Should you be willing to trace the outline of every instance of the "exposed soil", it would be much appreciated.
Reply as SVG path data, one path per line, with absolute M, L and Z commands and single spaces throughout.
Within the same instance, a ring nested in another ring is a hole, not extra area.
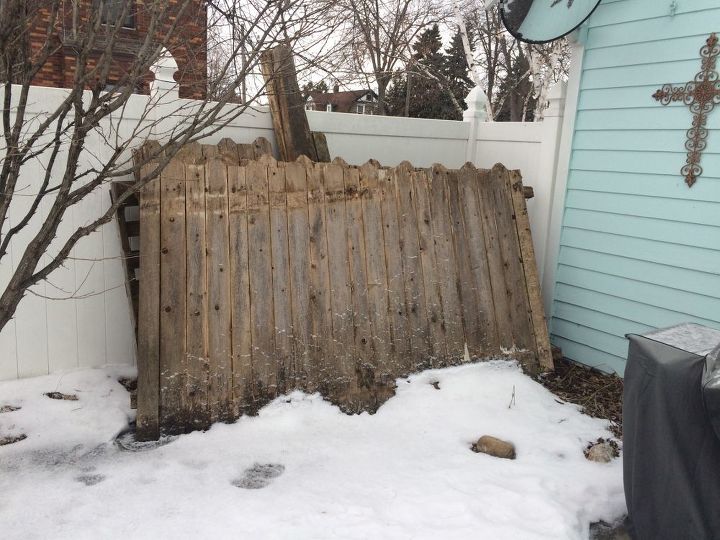
M 28 437 L 24 434 L 18 435 L 0 436 L 0 446 L 12 444 L 23 440 Z
M 48 392 L 44 394 L 46 396 L 52 399 L 61 400 L 77 401 L 78 397 L 73 394 L 64 394 L 60 392 L 55 391 L 53 392 Z
M 622 408 L 623 380 L 615 374 L 609 375 L 594 369 L 585 367 L 565 359 L 555 359 L 555 372 L 540 375 L 537 380 L 562 400 L 580 405 L 586 414 L 598 418 L 609 419 L 612 423 L 611 430 L 616 437 L 622 439 Z
M 20 407 L 9 405 L 2 405 L 4 406 L 0 406 L 0 414 L 4 413 L 13 412 L 21 409 L 20 408 Z

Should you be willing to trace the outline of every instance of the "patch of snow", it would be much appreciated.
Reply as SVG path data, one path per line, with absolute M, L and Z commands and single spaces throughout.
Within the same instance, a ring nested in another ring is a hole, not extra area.
M 625 512 L 620 459 L 602 465 L 586 460 L 582 452 L 589 441 L 611 437 L 607 422 L 582 415 L 576 406 L 558 403 L 552 394 L 522 373 L 516 364 L 503 360 L 424 372 L 398 381 L 398 392 L 374 414 L 347 416 L 319 396 L 296 392 L 279 398 L 261 410 L 257 417 L 244 417 L 233 424 L 217 424 L 208 431 L 191 433 L 145 451 L 129 452 L 113 442 L 133 418 L 127 393 L 117 380 L 121 373 L 113 369 L 69 372 L 61 377 L 53 376 L 0 383 L 0 402 L 22 406 L 20 410 L 0 415 L 0 433 L 26 432 L 28 439 L 0 448 L 0 526 L 3 538 L 159 538 L 366 539 L 587 539 L 590 521 L 612 522 Z M 470 451 L 470 444 L 486 433 L 515 443 L 517 460 L 503 460 Z M 79 401 L 57 401 L 42 395 L 50 390 L 77 394 Z M 515 404 L 509 405 L 514 388 Z

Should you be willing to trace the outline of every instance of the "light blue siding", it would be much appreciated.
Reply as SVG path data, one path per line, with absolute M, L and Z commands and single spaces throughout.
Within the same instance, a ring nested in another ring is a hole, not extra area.
M 720 107 L 710 116 L 708 144 L 701 161 L 704 172 L 694 187 L 688 188 L 679 172 L 686 159 L 684 145 L 693 117 L 685 105 L 678 103 L 663 107 L 650 96 L 665 83 L 684 85 L 700 70 L 699 50 L 710 32 L 720 33 L 720 2 L 716 0 L 678 0 L 675 15 L 671 17 L 669 0 L 604 0 L 588 23 L 561 237 L 550 336 L 569 358 L 610 371 L 623 372 L 627 346 L 624 334 L 690 321 L 720 328 Z

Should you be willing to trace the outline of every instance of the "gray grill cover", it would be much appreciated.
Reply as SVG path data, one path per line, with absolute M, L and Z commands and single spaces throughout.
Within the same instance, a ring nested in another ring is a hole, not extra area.
M 628 511 L 628 529 L 635 540 L 720 539 L 720 347 L 708 354 L 720 341 L 720 332 L 696 325 L 682 325 L 645 335 L 629 335 L 630 345 L 624 379 L 623 440 L 624 485 Z

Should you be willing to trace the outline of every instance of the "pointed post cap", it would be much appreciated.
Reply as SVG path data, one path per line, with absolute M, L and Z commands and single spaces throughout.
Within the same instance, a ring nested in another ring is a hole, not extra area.
M 463 120 L 468 122 L 475 121 L 483 121 L 487 120 L 487 111 L 486 107 L 487 101 L 487 97 L 483 90 L 479 86 L 475 86 L 470 91 L 466 98 L 467 109 L 463 112 Z

